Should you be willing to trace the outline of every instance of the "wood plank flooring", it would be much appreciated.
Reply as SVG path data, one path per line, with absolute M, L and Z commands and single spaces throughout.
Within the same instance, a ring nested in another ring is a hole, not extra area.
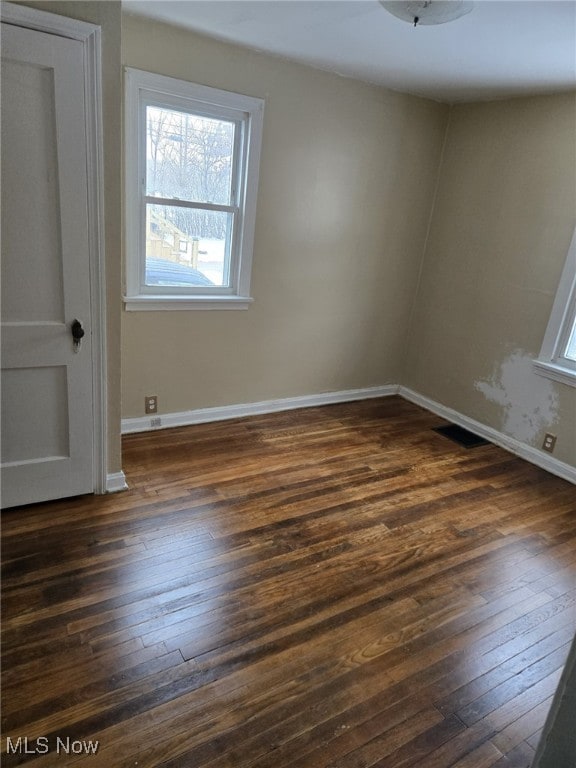
M 123 494 L 67 500 L 3 512 L 3 765 L 172 768 L 528 768 L 576 629 L 576 487 L 491 445 L 465 450 L 432 430 L 443 420 L 395 397 L 129 436 L 124 441 L 124 466 L 131 489 Z

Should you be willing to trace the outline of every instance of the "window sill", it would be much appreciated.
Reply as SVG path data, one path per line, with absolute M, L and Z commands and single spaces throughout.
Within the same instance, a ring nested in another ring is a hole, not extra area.
M 254 300 L 250 297 L 226 296 L 178 296 L 141 295 L 137 296 L 124 296 L 125 311 L 164 311 L 187 310 L 246 310 Z
M 534 370 L 536 374 L 555 380 L 573 387 L 576 387 L 576 370 L 570 369 L 556 363 L 540 360 L 535 360 L 533 363 Z

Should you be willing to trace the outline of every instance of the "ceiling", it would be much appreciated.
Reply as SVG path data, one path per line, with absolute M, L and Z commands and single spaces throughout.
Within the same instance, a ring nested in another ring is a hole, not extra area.
M 441 25 L 413 27 L 389 14 L 376 0 L 177 0 L 123 0 L 123 7 L 128 12 L 147 16 L 191 29 L 206 35 L 311 65 L 315 67 L 397 90 L 449 103 L 576 90 L 576 0 L 477 0 L 472 12 L 456 21 Z

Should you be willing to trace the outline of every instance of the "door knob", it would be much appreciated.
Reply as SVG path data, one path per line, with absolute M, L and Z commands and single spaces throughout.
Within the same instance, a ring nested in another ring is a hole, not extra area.
M 72 334 L 75 351 L 78 351 L 81 344 L 81 341 L 85 334 L 85 331 L 80 320 L 75 319 L 71 326 L 71 334 Z

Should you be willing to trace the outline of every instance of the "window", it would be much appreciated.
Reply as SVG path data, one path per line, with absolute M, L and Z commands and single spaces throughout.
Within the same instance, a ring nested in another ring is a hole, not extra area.
M 576 386 L 576 229 L 575 229 L 543 343 L 539 358 L 534 363 L 536 372 L 567 384 Z
M 250 283 L 263 112 L 263 100 L 219 90 L 133 69 L 126 69 L 126 309 L 151 309 L 246 308 L 250 302 Z

